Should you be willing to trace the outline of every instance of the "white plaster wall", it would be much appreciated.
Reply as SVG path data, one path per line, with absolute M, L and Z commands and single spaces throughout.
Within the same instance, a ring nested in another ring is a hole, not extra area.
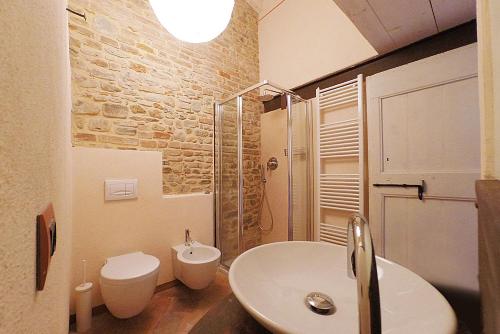
M 287 158 L 284 153 L 284 150 L 287 146 L 287 117 L 286 110 L 278 109 L 273 111 L 261 114 L 261 162 L 265 169 L 266 177 L 267 181 L 266 188 L 267 197 L 273 214 L 274 225 L 272 230 L 268 232 L 262 232 L 262 243 L 269 243 L 288 240 L 288 198 L 286 195 L 288 191 L 288 173 Z M 271 217 L 266 203 L 264 201 L 261 217 L 261 223 L 267 230 L 271 225 Z M 266 169 L 267 161 L 272 157 L 276 157 L 278 161 L 278 168 L 273 171 Z
M 68 333 L 70 256 L 71 250 L 71 199 L 70 122 L 69 117 L 71 108 L 70 98 L 67 18 L 65 0 L 32 0 L 28 1 L 0 1 L 0 194 L 0 333 L 51 333 Z M 36 229 L 35 222 L 37 214 L 44 210 L 49 202 L 53 202 L 57 221 L 58 238 L 56 251 L 50 265 L 44 291 L 37 292 L 35 288 Z
M 260 75 L 261 80 L 267 79 L 288 88 L 292 88 L 324 76 L 377 55 L 376 51 L 361 34 L 354 25 L 332 0 L 315 0 L 311 1 L 299 0 L 286 0 L 280 4 L 278 0 L 264 0 L 259 23 L 259 41 Z M 279 5 L 275 9 L 269 12 L 275 5 Z
M 477 3 L 478 44 L 479 76 L 479 86 L 481 113 L 481 169 L 483 178 L 493 178 L 500 179 L 500 1 L 480 0 Z
M 174 280 L 171 258 L 171 247 L 184 242 L 184 228 L 190 228 L 193 239 L 209 245 L 214 244 L 213 199 L 212 194 L 196 194 L 163 196 L 162 191 L 162 153 L 154 151 L 116 150 L 92 148 L 73 148 L 74 212 L 72 282 L 73 287 L 81 283 L 82 274 L 81 259 L 87 259 L 88 279 L 94 283 L 93 298 L 93 306 L 102 304 L 99 283 L 99 272 L 106 258 L 136 251 L 140 251 L 156 256 L 161 261 L 158 285 Z M 104 182 L 106 178 L 115 179 L 138 178 L 138 199 L 115 201 L 104 201 Z

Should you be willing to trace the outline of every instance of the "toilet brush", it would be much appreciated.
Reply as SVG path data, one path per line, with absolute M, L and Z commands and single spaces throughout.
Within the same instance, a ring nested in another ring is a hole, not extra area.
M 83 274 L 83 282 L 75 288 L 76 296 L 76 324 L 77 332 L 81 333 L 88 331 L 91 327 L 92 313 L 91 294 L 92 286 L 93 286 L 92 282 L 86 282 L 86 260 L 82 260 Z

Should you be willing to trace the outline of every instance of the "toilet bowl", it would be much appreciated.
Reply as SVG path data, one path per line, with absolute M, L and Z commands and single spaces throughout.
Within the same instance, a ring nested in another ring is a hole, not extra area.
M 160 261 L 156 257 L 139 252 L 135 252 L 114 257 L 107 258 L 105 265 L 101 268 L 100 277 L 101 294 L 108 310 L 117 318 L 127 318 L 132 317 L 142 312 L 149 302 L 154 292 L 157 282 Z
M 214 281 L 220 259 L 221 253 L 217 248 L 204 245 L 197 242 L 193 242 L 189 245 L 182 244 L 172 247 L 173 251 L 172 256 L 173 256 L 174 276 L 191 289 L 202 289 L 206 287 L 212 282 Z

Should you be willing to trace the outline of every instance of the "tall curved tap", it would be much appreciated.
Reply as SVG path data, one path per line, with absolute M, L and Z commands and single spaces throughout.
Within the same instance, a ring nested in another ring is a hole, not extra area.
M 358 309 L 359 319 L 359 334 L 381 334 L 381 314 L 377 268 L 374 249 L 368 222 L 362 214 L 356 213 L 349 217 L 347 235 L 348 239 L 347 246 L 347 272 L 349 277 L 357 280 Z

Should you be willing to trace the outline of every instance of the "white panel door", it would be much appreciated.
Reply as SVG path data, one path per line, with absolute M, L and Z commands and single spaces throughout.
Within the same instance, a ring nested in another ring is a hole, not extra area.
M 387 71 L 367 78 L 368 135 L 369 157 L 369 192 L 370 222 L 376 250 L 380 254 L 411 269 L 432 283 L 444 287 L 473 291 L 478 291 L 477 272 L 477 214 L 475 206 L 474 181 L 480 177 L 480 138 L 476 48 L 473 44 Z M 377 187 L 372 184 L 420 184 L 424 179 L 423 201 L 418 198 L 416 188 L 390 187 Z

